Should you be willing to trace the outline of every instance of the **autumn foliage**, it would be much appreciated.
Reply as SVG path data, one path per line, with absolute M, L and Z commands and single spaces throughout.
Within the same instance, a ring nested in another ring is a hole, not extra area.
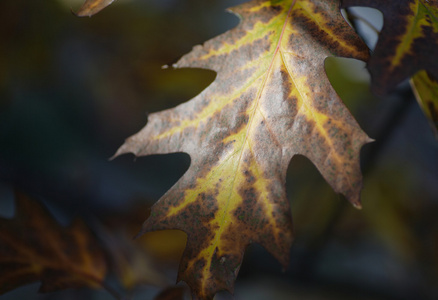
M 286 192 L 286 171 L 293 156 L 304 155 L 311 161 L 334 191 L 342 195 L 357 208 L 361 208 L 360 194 L 363 187 L 360 165 L 360 151 L 365 144 L 373 141 L 360 127 L 341 100 L 326 75 L 324 63 L 327 57 L 343 57 L 365 61 L 372 78 L 371 88 L 374 93 L 384 96 L 392 92 L 400 82 L 409 78 L 417 99 L 435 131 L 438 127 L 438 0 L 375 1 L 371 0 L 251 0 L 229 10 L 241 19 L 238 26 L 200 45 L 174 63 L 172 68 L 200 68 L 214 71 L 218 74 L 213 83 L 192 99 L 176 107 L 148 115 L 147 124 L 141 131 L 127 139 L 112 158 L 129 152 L 137 156 L 183 152 L 190 155 L 191 163 L 186 173 L 153 206 L 137 237 L 147 232 L 172 229 L 184 231 L 187 235 L 187 243 L 180 262 L 177 281 L 185 281 L 190 288 L 194 299 L 211 299 L 221 290 L 233 291 L 246 248 L 252 243 L 259 243 L 287 269 L 293 237 L 291 212 Z M 102 249 L 102 238 L 97 240 L 81 221 L 66 229 L 56 223 L 45 210 L 21 194 L 17 194 L 17 212 L 14 220 L 0 219 L 0 292 L 4 293 L 26 283 L 42 280 L 41 293 L 72 287 L 109 288 L 103 283 L 110 267 L 115 264 L 127 290 L 142 283 L 141 276 L 149 276 L 133 266 L 119 262 L 141 253 L 129 247 L 109 251 Z M 384 23 L 377 45 L 372 53 L 341 13 L 341 9 L 354 6 L 374 7 L 383 13 Z M 92 16 L 114 1 L 87 0 L 75 15 Z M 184 289 L 164 291 L 162 298 L 182 299 Z M 167 281 L 159 279 L 151 283 L 166 287 Z
M 0 293 L 4 293 L 22 285 L 36 281 L 42 280 L 40 292 L 49 292 L 67 288 L 80 287 L 101 288 L 107 272 L 107 263 L 103 252 L 89 231 L 82 222 L 76 221 L 68 228 L 63 228 L 53 220 L 45 209 L 24 195 L 18 193 L 15 198 L 16 206 L 16 217 L 12 220 L 0 219 Z

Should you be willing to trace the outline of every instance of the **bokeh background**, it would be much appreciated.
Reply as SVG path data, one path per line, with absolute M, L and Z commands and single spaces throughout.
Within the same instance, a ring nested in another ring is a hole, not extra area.
M 35 1 L 0 1 L 0 217 L 11 218 L 14 214 L 14 190 L 20 190 L 43 202 L 61 224 L 66 225 L 76 216 L 85 220 L 99 238 L 115 249 L 121 242 L 108 237 L 117 232 L 132 251 L 127 260 L 133 265 L 141 267 L 145 280 L 132 292 L 132 299 L 151 299 L 165 286 L 175 282 L 178 259 L 184 246 L 185 235 L 177 232 L 148 234 L 135 241 L 130 240 L 147 216 L 149 207 L 176 182 L 189 166 L 190 158 L 185 153 L 135 158 L 130 154 L 109 160 L 126 138 L 140 130 L 145 125 L 148 113 L 170 108 L 195 96 L 214 80 L 216 73 L 205 70 L 183 70 L 161 69 L 162 65 L 171 64 L 193 47 L 235 26 L 239 21 L 234 15 L 225 12 L 225 8 L 244 2 L 235 0 L 119 0 L 92 18 L 77 18 L 71 12 L 83 3 L 79 0 L 57 0 Z M 358 211 L 333 192 L 307 158 L 294 157 L 288 169 L 287 187 L 294 219 L 295 241 L 291 251 L 291 264 L 286 271 L 259 245 L 251 245 L 247 250 L 233 296 L 225 292 L 218 294 L 216 299 L 296 299 L 305 300 L 330 299 L 438 299 L 438 142 L 414 99 L 407 81 L 386 98 L 377 98 L 369 93 L 369 77 L 363 62 L 330 58 L 326 62 L 326 69 L 331 82 L 361 126 L 375 141 L 362 149 L 362 169 L 364 173 L 363 209 Z M 113 299 L 107 292 L 84 289 L 63 291 L 44 295 L 37 295 L 38 282 L 2 295 L 1 299 Z M 352 12 L 367 17 L 379 29 L 382 25 L 382 15 L 370 9 Z M 356 18 L 356 24 L 371 47 L 376 43 L 376 36 Z

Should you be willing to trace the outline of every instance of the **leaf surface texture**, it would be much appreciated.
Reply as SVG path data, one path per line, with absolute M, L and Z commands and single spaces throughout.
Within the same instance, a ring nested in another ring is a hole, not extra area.
M 334 190 L 345 195 L 348 200 L 358 207 L 362 180 L 359 164 L 359 152 L 362 146 L 370 140 L 360 128 L 331 86 L 324 69 L 324 59 L 329 56 L 340 56 L 365 60 L 369 57 L 367 48 L 341 16 L 338 1 L 263 1 L 255 0 L 231 9 L 243 20 L 237 27 L 195 48 L 175 64 L 176 68 L 203 68 L 217 71 L 217 77 L 211 85 L 190 101 L 171 109 L 149 115 L 148 123 L 140 132 L 126 140 L 115 155 L 131 152 L 138 156 L 186 151 L 191 157 L 191 166 L 183 176 L 152 208 L 151 214 L 144 224 L 142 232 L 166 229 L 179 229 L 188 233 L 187 245 L 181 261 L 178 279 L 187 282 L 196 298 L 211 299 L 218 290 L 232 290 L 247 245 L 255 242 L 261 244 L 286 267 L 289 260 L 289 251 L 292 241 L 292 228 L 291 215 L 285 189 L 286 172 L 291 158 L 297 154 L 305 155 L 311 160 Z

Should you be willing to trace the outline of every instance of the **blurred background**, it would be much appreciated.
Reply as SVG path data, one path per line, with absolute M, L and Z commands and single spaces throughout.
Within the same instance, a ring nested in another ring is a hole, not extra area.
M 190 158 L 185 153 L 136 158 L 129 154 L 109 160 L 126 138 L 140 130 L 146 123 L 148 113 L 173 107 L 194 97 L 214 80 L 215 72 L 187 69 L 180 70 L 162 69 L 162 65 L 171 64 L 193 47 L 237 25 L 238 18 L 225 12 L 225 8 L 244 2 L 235 0 L 119 0 L 92 18 L 77 18 L 70 11 L 79 9 L 82 0 L 57 0 L 35 1 L 0 1 L 0 217 L 14 217 L 14 190 L 20 190 L 43 202 L 61 225 L 68 225 L 76 216 L 86 221 L 101 241 L 115 252 L 124 254 L 134 279 L 122 275 L 120 289 L 133 289 L 132 299 L 152 299 L 164 287 L 175 283 L 178 261 L 185 243 L 185 235 L 179 232 L 150 233 L 135 241 L 131 240 L 148 214 L 148 208 L 176 182 L 189 166 Z M 283 273 L 280 264 L 258 245 L 252 245 L 247 249 L 233 296 L 226 292 L 220 293 L 214 299 L 296 299 L 305 300 L 330 299 L 438 299 L 438 142 L 417 104 L 406 82 L 386 98 L 377 98 L 369 93 L 369 78 L 364 63 L 347 59 L 329 58 L 325 61 L 329 79 L 365 132 L 377 141 L 363 148 L 361 157 L 364 182 L 361 212 L 355 209 L 342 197 L 335 194 L 306 157 L 294 157 L 288 169 L 287 187 L 295 228 L 295 241 L 291 251 L 291 265 Z M 45 295 L 37 294 L 38 282 L 1 295 L 0 299 L 113 299 L 107 292 L 84 289 L 62 291 Z M 366 16 L 378 29 L 382 27 L 382 16 L 377 10 L 354 10 L 350 13 Z M 378 37 L 357 18 L 355 23 L 371 48 Z

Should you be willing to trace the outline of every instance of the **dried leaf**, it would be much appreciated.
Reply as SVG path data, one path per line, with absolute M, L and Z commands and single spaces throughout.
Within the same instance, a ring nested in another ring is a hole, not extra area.
M 115 1 L 113 0 L 86 0 L 84 4 L 81 7 L 75 14 L 80 17 L 86 16 L 90 17 L 96 14 L 109 5 Z
M 373 92 L 379 95 L 383 95 L 394 89 L 400 82 L 412 76 L 420 70 L 425 70 L 431 74 L 434 78 L 438 78 L 438 0 L 408 0 L 392 1 L 370 0 L 343 0 L 343 7 L 356 6 L 365 6 L 375 8 L 381 11 L 384 17 L 384 25 L 380 34 L 379 39 L 372 56 L 367 66 L 370 72 L 372 79 L 372 88 Z
M 263 246 L 279 260 L 284 267 L 288 265 L 292 234 L 291 215 L 285 189 L 286 170 L 293 155 L 302 154 L 311 160 L 336 192 L 344 194 L 355 206 L 360 207 L 359 196 L 362 184 L 359 162 L 359 152 L 362 146 L 370 140 L 359 127 L 329 83 L 324 70 L 324 58 L 335 55 L 367 60 L 369 51 L 341 16 L 337 1 L 327 0 L 267 1 L 255 0 L 231 9 L 244 19 L 238 27 L 199 46 L 175 64 L 177 68 L 189 67 L 210 69 L 217 72 L 217 78 L 207 89 L 190 101 L 172 109 L 150 115 L 147 126 L 123 144 L 115 155 L 131 152 L 138 156 L 161 153 L 186 152 L 192 157 L 191 166 L 184 176 L 152 207 L 151 215 L 143 225 L 142 233 L 165 229 L 179 229 L 187 232 L 187 244 L 180 266 L 178 278 L 188 283 L 195 298 L 211 299 L 218 290 L 232 291 L 246 245 L 256 242 Z
M 44 208 L 24 195 L 17 193 L 16 198 L 16 217 L 12 220 L 0 219 L 0 295 L 25 284 L 41 280 L 40 292 L 50 292 L 62 289 L 82 287 L 101 288 L 107 270 L 107 266 L 103 253 L 90 233 L 83 223 L 75 222 L 68 228 L 63 228 L 57 223 L 53 219 Z

